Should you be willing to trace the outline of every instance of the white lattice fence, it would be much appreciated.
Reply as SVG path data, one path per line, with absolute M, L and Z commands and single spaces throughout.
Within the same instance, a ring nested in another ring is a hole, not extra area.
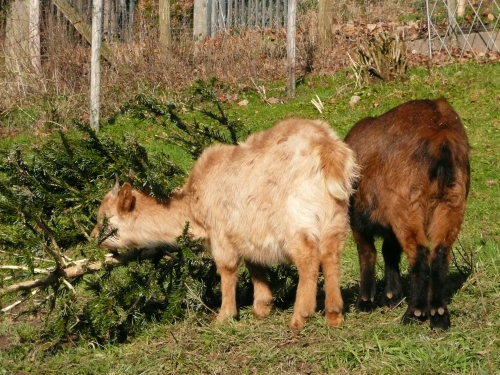
M 445 51 L 450 55 L 458 51 L 461 57 L 465 51 L 471 51 L 475 56 L 491 51 L 500 52 L 500 0 L 426 0 L 429 44 L 429 53 Z

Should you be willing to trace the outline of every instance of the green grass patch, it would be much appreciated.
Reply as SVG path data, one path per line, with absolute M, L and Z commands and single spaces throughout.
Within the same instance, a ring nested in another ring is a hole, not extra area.
M 453 326 L 446 332 L 429 330 L 428 324 L 404 326 L 399 323 L 407 302 L 394 309 L 379 309 L 371 313 L 359 313 L 354 309 L 359 273 L 357 253 L 351 237 L 348 241 L 342 257 L 342 291 L 346 308 L 344 325 L 338 329 L 328 329 L 321 310 L 312 317 L 300 334 L 294 335 L 287 329 L 293 306 L 293 298 L 278 303 L 268 318 L 260 320 L 251 316 L 248 301 L 240 301 L 240 318 L 222 325 L 211 323 L 212 313 L 206 309 L 196 310 L 187 305 L 185 318 L 171 324 L 156 322 L 145 323 L 137 335 L 118 345 L 101 344 L 74 336 L 61 346 L 58 351 L 48 350 L 51 344 L 40 340 L 38 327 L 26 318 L 13 319 L 12 315 L 0 317 L 0 374 L 40 373 L 91 374 L 198 374 L 212 373 L 259 374 L 263 373 L 300 374 L 392 374 L 396 373 L 483 374 L 497 373 L 500 365 L 500 219 L 500 64 L 479 64 L 470 62 L 462 65 L 454 64 L 429 71 L 422 68 L 412 68 L 403 81 L 356 88 L 347 71 L 328 77 L 309 78 L 297 87 L 297 99 L 287 100 L 283 87 L 278 84 L 269 85 L 266 98 L 280 98 L 281 103 L 270 105 L 255 91 L 240 93 L 239 99 L 248 99 L 246 107 L 230 100 L 225 103 L 228 115 L 240 121 L 253 132 L 268 128 L 278 121 L 291 116 L 324 119 L 343 137 L 355 122 L 367 116 L 376 116 L 411 99 L 446 97 L 462 117 L 472 147 L 471 162 L 472 183 L 464 224 L 453 252 L 456 263 L 452 263 L 449 275 L 450 312 Z M 165 141 L 172 130 L 157 119 L 133 117 L 130 112 L 124 111 L 102 125 L 102 133 L 117 139 L 131 133 L 152 154 L 163 152 L 188 170 L 192 162 L 187 152 Z M 325 106 L 321 113 L 310 103 L 317 95 Z M 193 118 L 203 122 L 196 109 L 186 109 Z M 379 259 L 376 278 L 382 279 L 383 262 Z M 348 103 L 355 94 L 362 99 L 352 107 Z M 33 142 L 31 137 L 7 141 Z M 403 279 L 407 284 L 408 274 L 403 270 Z

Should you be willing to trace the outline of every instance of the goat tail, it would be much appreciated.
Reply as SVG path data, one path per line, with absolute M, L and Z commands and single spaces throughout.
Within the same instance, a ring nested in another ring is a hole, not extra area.
M 440 192 L 444 192 L 444 189 L 452 185 L 455 179 L 455 168 L 453 160 L 452 151 L 448 142 L 444 141 L 439 147 L 438 156 L 430 166 L 429 175 L 431 181 L 436 181 L 438 185 L 438 189 Z
M 353 190 L 353 186 L 359 175 L 359 167 L 356 162 L 353 151 L 343 142 L 339 138 L 333 142 L 320 146 L 320 156 L 323 174 L 328 192 L 336 199 L 342 201 L 348 201 Z

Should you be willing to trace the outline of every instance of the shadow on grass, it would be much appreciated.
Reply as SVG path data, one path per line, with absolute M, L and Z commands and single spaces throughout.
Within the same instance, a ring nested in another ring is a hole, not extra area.
M 472 269 L 467 267 L 460 268 L 452 267 L 447 277 L 446 285 L 445 285 L 448 304 L 452 303 L 453 298 L 461 289 L 464 284 L 472 273 Z M 359 289 L 359 285 L 354 284 L 346 288 L 342 288 L 342 295 L 344 303 L 344 313 L 348 313 L 351 309 L 355 309 L 355 305 L 358 297 Z M 377 308 L 383 308 L 382 301 L 385 279 L 377 280 L 376 289 L 375 300 L 377 304 Z M 410 279 L 409 275 L 403 275 L 402 277 L 403 295 L 404 299 L 408 300 L 410 288 Z M 322 309 L 324 306 L 324 293 L 319 292 L 318 295 L 318 309 Z M 404 300 L 397 308 L 406 308 L 407 304 Z
M 298 282 L 298 274 L 294 267 L 279 266 L 270 270 L 268 274 L 274 297 L 274 308 L 282 310 L 287 310 L 293 308 L 296 295 L 296 289 Z M 460 290 L 473 271 L 468 265 L 460 265 L 450 264 L 450 269 L 445 287 L 448 298 L 448 303 L 452 302 L 453 298 Z M 237 293 L 238 308 L 250 307 L 253 302 L 253 289 L 250 279 L 245 275 L 241 275 Z M 342 287 L 341 292 L 344 304 L 343 314 L 353 310 L 358 296 L 359 286 L 356 282 L 346 287 Z M 318 283 L 317 298 L 317 306 L 316 311 L 320 311 L 324 310 L 325 295 L 324 286 L 324 281 L 321 276 Z M 377 280 L 376 294 L 375 296 L 378 308 L 382 307 L 382 296 L 385 283 L 384 279 Z M 403 295 L 406 300 L 409 298 L 410 284 L 410 278 L 407 273 L 402 276 Z M 404 300 L 397 308 L 406 308 L 407 304 Z M 216 311 L 221 306 L 218 304 L 210 306 Z M 220 298 L 216 300 L 220 303 Z

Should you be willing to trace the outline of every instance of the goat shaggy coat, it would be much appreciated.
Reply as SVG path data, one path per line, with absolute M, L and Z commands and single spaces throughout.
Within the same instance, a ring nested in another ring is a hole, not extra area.
M 363 311 L 372 310 L 375 306 L 375 274 L 376 250 L 374 246 L 374 235 L 383 237 L 382 253 L 385 261 L 385 286 L 382 303 L 389 306 L 398 305 L 403 296 L 399 266 L 402 250 L 407 255 L 410 266 L 410 294 L 403 322 L 422 321 L 430 317 L 430 327 L 447 329 L 450 325 L 450 321 L 445 293 L 445 284 L 450 258 L 450 251 L 462 224 L 470 182 L 469 147 L 467 135 L 459 117 L 445 99 L 410 101 L 376 118 L 368 118 L 360 121 L 350 130 L 345 141 L 354 151 L 361 170 L 361 175 L 351 202 L 350 212 L 351 224 L 359 255 L 361 276 L 357 308 Z
M 340 326 L 342 321 L 342 300 L 340 292 L 340 257 L 348 231 L 348 205 L 353 182 L 357 175 L 357 168 L 352 152 L 326 123 L 319 121 L 291 119 L 279 123 L 272 128 L 255 134 L 238 146 L 216 145 L 206 149 L 195 164 L 183 188 L 163 204 L 142 193 L 132 190 L 129 181 L 121 187 L 117 186 L 104 197 L 98 213 L 98 224 L 106 214 L 112 226 L 118 229 L 117 235 L 107 240 L 101 245 L 114 250 L 137 247 L 150 247 L 165 243 L 174 244 L 188 221 L 192 236 L 202 239 L 211 252 L 221 278 L 222 304 L 217 320 L 237 316 L 235 297 L 238 267 L 241 259 L 246 262 L 254 287 L 253 313 L 260 317 L 268 316 L 271 308 L 272 295 L 264 270 L 265 265 L 290 262 L 296 265 L 299 273 L 299 280 L 293 316 L 289 327 L 294 331 L 300 330 L 315 310 L 318 272 L 321 264 L 324 273 L 326 294 L 325 310 L 327 322 L 330 326 Z

